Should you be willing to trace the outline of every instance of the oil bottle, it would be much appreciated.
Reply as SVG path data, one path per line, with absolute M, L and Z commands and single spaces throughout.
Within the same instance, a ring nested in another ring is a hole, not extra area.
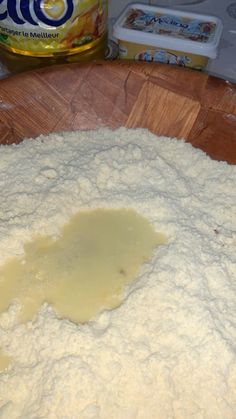
M 107 26 L 108 0 L 0 0 L 0 59 L 7 68 L 10 73 L 15 73 L 30 69 L 51 65 L 57 63 L 66 63 L 104 58 L 107 42 Z

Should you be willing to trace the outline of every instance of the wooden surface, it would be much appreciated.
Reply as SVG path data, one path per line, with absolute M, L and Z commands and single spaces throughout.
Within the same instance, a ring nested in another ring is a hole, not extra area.
M 108 126 L 114 128 L 121 126 L 132 127 L 146 127 L 156 134 L 180 138 L 184 138 L 195 146 L 205 150 L 212 158 L 236 164 L 236 85 L 208 76 L 203 73 L 175 67 L 156 64 L 142 63 L 115 62 L 106 62 L 68 65 L 48 68 L 21 74 L 0 81 L 0 144 L 8 144 L 20 141 L 24 138 L 35 137 L 41 133 L 45 134 L 56 131 L 83 129 L 94 129 L 100 126 Z

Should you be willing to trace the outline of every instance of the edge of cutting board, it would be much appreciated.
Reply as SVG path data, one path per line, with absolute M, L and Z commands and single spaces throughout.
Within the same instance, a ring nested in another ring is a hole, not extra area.
M 70 64 L 55 66 L 36 70 L 9 77 L 0 81 L 0 144 L 18 143 L 25 138 L 33 138 L 41 134 L 61 131 L 94 129 L 104 126 L 115 128 L 122 126 L 133 128 L 144 127 L 159 135 L 182 138 L 196 147 L 201 149 L 214 159 L 226 161 L 232 164 L 236 164 L 236 85 L 208 75 L 204 73 L 162 64 L 119 61 L 101 61 L 97 62 Z

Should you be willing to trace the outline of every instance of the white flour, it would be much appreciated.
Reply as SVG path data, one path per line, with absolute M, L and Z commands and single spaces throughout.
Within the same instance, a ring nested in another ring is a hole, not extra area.
M 25 141 L 17 146 L 0 146 L 0 186 L 1 196 L 0 219 L 0 255 L 2 264 L 9 256 L 22 255 L 24 242 L 30 239 L 34 233 L 56 234 L 60 226 L 79 210 L 97 207 L 116 208 L 132 208 L 149 218 L 157 230 L 167 235 L 168 244 L 156 250 L 151 264 L 143 266 L 139 278 L 127 292 L 123 304 L 116 310 L 103 312 L 88 324 L 78 326 L 66 320 L 59 320 L 49 306 L 44 305 L 35 320 L 24 325 L 17 325 L 16 318 L 18 307 L 16 303 L 0 316 L 0 348 L 14 359 L 8 370 L 0 375 L 0 419 L 28 418 L 99 419 L 201 419 L 235 419 L 236 413 L 236 167 L 210 160 L 204 153 L 181 141 L 156 137 L 144 130 L 120 130 L 113 132 L 106 130 L 53 136 L 46 140 L 43 136 L 34 141 Z

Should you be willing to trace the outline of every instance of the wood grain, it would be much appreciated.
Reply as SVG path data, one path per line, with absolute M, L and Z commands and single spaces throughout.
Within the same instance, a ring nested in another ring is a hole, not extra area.
M 236 85 L 196 71 L 158 64 L 116 61 L 110 62 L 85 63 L 56 66 L 37 70 L 0 80 L 0 144 L 17 143 L 23 139 L 62 130 L 93 129 L 103 126 L 114 128 L 121 126 L 132 127 L 146 127 L 156 134 L 180 138 L 184 138 L 194 146 L 202 149 L 214 159 L 224 160 L 232 164 L 236 164 Z
M 184 138 L 188 138 L 190 130 L 194 124 L 200 109 L 200 103 L 192 99 L 163 88 L 148 81 L 144 85 L 140 92 L 139 96 L 130 114 L 126 124 L 127 127 L 132 128 L 139 126 L 141 127 L 148 128 L 154 132 L 158 132 L 158 134 L 173 137 Z

